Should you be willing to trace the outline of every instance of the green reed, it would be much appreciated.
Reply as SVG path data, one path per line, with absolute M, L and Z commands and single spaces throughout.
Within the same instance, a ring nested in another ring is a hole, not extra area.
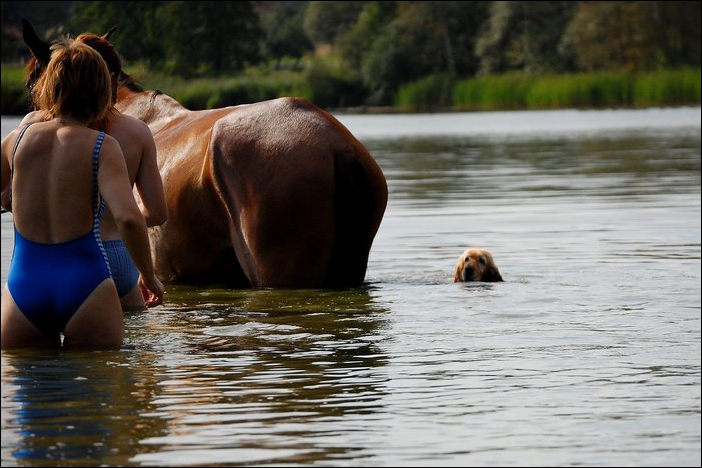
M 641 107 L 675 105 L 691 105 L 700 103 L 700 69 L 687 69 L 665 70 L 639 74 L 624 72 L 609 71 L 563 75 L 550 75 L 536 76 L 517 73 L 493 76 L 486 76 L 458 81 L 454 87 L 452 108 L 459 110 L 466 110 L 572 108 L 631 107 Z
M 444 108 L 452 105 L 453 99 L 452 95 L 455 84 L 455 78 L 447 74 L 440 74 L 426 77 L 403 87 L 398 92 L 395 100 L 395 104 L 400 110 L 409 111 L 428 111 L 438 108 Z
M 501 75 L 483 76 L 475 78 L 457 81 L 453 90 L 453 107 L 462 110 L 522 109 L 527 107 L 527 94 L 532 87 L 536 78 L 530 75 L 519 73 L 510 73 Z
M 662 70 L 642 76 L 635 82 L 633 89 L 633 97 L 636 107 L 671 105 L 682 105 L 694 103 L 700 103 L 701 99 L 700 93 L 702 84 L 700 69 L 683 69 L 679 70 Z

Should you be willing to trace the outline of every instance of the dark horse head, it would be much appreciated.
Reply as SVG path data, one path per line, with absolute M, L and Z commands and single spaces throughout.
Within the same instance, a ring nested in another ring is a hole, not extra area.
M 29 22 L 23 18 L 21 19 L 22 25 L 23 39 L 32 54 L 32 56 L 25 67 L 25 84 L 29 91 L 30 97 L 33 102 L 32 96 L 34 87 L 39 78 L 49 63 L 51 53 L 50 46 L 48 43 L 40 39 Z
M 29 97 L 32 102 L 32 106 L 34 106 L 33 99 L 33 93 L 34 87 L 48 65 L 51 55 L 51 44 L 39 38 L 31 24 L 25 19 L 21 17 L 23 39 L 30 51 L 32 56 L 27 63 L 24 70 L 25 84 L 29 92 Z M 116 29 L 116 26 L 111 28 L 108 32 L 101 36 L 103 39 L 108 40 Z

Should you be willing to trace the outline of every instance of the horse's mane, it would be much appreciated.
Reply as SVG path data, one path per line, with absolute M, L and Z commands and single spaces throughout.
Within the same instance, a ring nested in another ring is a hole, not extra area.
M 131 91 L 140 92 L 144 91 L 144 87 L 134 78 L 121 70 L 118 80 L 119 84 L 125 87 Z

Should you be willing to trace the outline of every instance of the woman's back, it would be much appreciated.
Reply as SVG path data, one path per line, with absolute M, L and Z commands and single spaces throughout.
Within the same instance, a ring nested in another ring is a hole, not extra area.
M 52 120 L 34 124 L 27 129 L 17 147 L 13 160 L 12 204 L 16 228 L 26 238 L 35 242 L 53 244 L 72 240 L 88 233 L 93 227 L 93 193 L 95 178 L 93 171 L 93 152 L 99 132 L 74 123 Z

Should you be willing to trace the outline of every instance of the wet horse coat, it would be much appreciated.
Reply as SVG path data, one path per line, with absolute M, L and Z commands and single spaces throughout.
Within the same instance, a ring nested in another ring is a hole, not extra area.
M 379 166 L 362 144 L 333 116 L 305 99 L 289 97 L 211 110 L 190 111 L 168 96 L 157 91 L 141 91 L 125 75 L 126 83 L 118 87 L 116 107 L 122 112 L 136 117 L 148 124 L 154 136 L 169 214 L 165 225 L 150 229 L 150 239 L 157 275 L 163 280 L 198 284 L 221 283 L 234 287 L 337 288 L 361 286 L 364 281 L 370 249 L 386 208 L 388 194 L 386 180 Z M 35 55 L 49 50 L 24 21 L 24 40 Z M 35 63 L 46 65 L 49 57 L 40 57 Z

